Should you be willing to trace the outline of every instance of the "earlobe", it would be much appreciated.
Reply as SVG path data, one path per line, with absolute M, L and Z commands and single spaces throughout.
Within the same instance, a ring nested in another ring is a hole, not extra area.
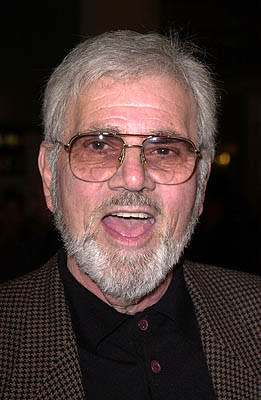
M 38 159 L 38 165 L 41 176 L 42 178 L 44 195 L 48 209 L 53 212 L 53 208 L 51 191 L 51 187 L 52 175 L 49 165 L 48 156 L 50 148 L 50 143 L 43 141 L 45 142 L 42 142 L 40 147 Z

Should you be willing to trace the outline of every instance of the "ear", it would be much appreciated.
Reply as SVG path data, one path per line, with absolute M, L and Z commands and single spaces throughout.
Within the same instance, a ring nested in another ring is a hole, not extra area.
M 208 168 L 204 183 L 202 189 L 202 194 L 201 201 L 198 214 L 198 217 L 202 214 L 203 210 L 203 206 L 205 198 L 206 189 L 207 185 L 211 170 L 211 162 L 209 159 L 208 164 Z
M 52 177 L 51 170 L 50 170 L 48 157 L 50 148 L 50 143 L 43 141 L 40 146 L 39 154 L 38 159 L 38 165 L 39 169 L 42 179 L 43 185 L 43 189 L 47 206 L 51 212 L 53 212 L 53 208 L 51 192 L 51 185 Z

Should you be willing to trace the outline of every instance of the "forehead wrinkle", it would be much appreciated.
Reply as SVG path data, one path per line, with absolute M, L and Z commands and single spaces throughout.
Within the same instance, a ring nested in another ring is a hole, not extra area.
M 77 132 L 105 131 L 107 131 L 118 134 L 124 133 L 127 134 L 164 135 L 178 135 L 184 137 L 186 137 L 189 131 L 189 121 L 185 120 L 183 126 L 176 126 L 175 119 L 171 121 L 163 121 L 162 118 L 150 117 L 135 122 L 135 126 L 130 126 L 132 124 L 127 117 L 121 116 L 116 117 L 112 116 L 102 119 L 98 119 L 91 122 L 87 121 L 85 126 L 78 126 Z M 150 121 L 154 124 L 151 127 Z M 112 123 L 108 122 L 112 119 Z M 157 123 L 155 126 L 155 121 Z
M 116 119 L 126 121 L 130 119 L 134 119 L 134 115 L 132 115 L 132 112 L 136 112 L 139 114 L 135 115 L 135 120 L 142 122 L 145 118 L 147 121 L 151 120 L 159 121 L 163 119 L 163 118 L 174 119 L 174 115 L 179 112 L 182 107 L 176 109 L 174 114 L 170 112 L 167 108 L 165 109 L 149 105 L 141 105 L 143 104 L 135 105 L 131 105 L 127 104 L 123 105 L 117 104 L 109 105 L 95 107 L 89 111 L 90 118 L 94 114 L 98 113 L 102 114 L 98 117 L 105 120 L 112 119 Z M 155 113 L 152 116 L 151 113 Z
M 96 105 L 92 110 L 88 109 L 87 112 L 91 115 L 97 113 L 102 113 L 98 116 L 101 120 L 116 119 L 126 121 L 135 118 L 137 122 L 148 121 L 160 121 L 160 124 L 165 118 L 172 126 L 175 122 L 176 116 L 183 115 L 183 120 L 187 126 L 188 118 L 190 121 L 191 114 L 186 113 L 186 102 L 176 103 L 173 108 L 172 102 L 169 102 L 171 107 L 167 107 L 167 103 L 164 107 L 160 106 L 154 106 L 148 103 L 143 103 L 139 104 L 129 103 L 119 104 L 121 103 L 101 105 Z M 137 115 L 133 115 L 131 111 L 136 111 L 139 113 Z M 191 105 L 190 109 L 193 109 L 193 105 Z M 79 114 L 82 114 L 81 109 Z M 126 115 L 121 115 L 122 112 Z M 152 116 L 151 113 L 155 113 Z
M 112 124 L 103 123 L 99 121 L 95 123 L 95 122 L 88 127 L 82 132 L 97 131 L 106 131 L 118 134 L 125 133 L 125 134 L 130 132 L 128 129 L 118 125 Z M 162 125 L 158 127 L 160 128 L 149 128 L 141 127 L 138 131 L 134 130 L 131 134 L 135 135 L 142 134 L 149 134 L 161 136 L 168 135 L 177 135 L 182 136 L 182 133 L 179 132 L 179 130 L 170 128 L 171 127 L 165 127 L 165 129 Z
M 98 107 L 91 110 L 86 110 L 89 114 L 89 120 L 92 119 L 92 115 L 95 115 L 95 120 L 99 121 L 98 124 L 109 120 L 116 120 L 126 122 L 134 122 L 138 124 L 151 121 L 160 123 L 160 125 L 165 125 L 168 120 L 167 125 L 171 125 L 171 126 L 175 124 L 175 115 L 179 113 L 179 109 L 183 107 L 179 107 L 171 113 L 168 109 L 163 109 L 159 107 L 146 106 L 146 108 L 142 105 L 131 105 L 133 106 L 126 105 L 122 107 L 121 105 L 108 105 L 106 106 Z M 129 115 L 128 110 L 136 110 L 141 113 L 136 115 Z M 81 118 L 84 114 L 84 110 L 79 110 L 78 114 Z M 184 116 L 185 122 L 190 116 Z M 115 112 L 110 113 L 110 111 L 115 109 Z M 156 112 L 152 115 L 150 113 L 154 111 Z M 96 113 L 100 113 L 100 115 L 96 115 Z M 108 110 L 108 114 L 106 113 Z
M 104 106 L 99 106 L 99 109 L 103 110 L 104 109 L 108 109 L 116 107 L 121 107 L 130 108 L 128 107 L 135 108 L 144 108 L 144 107 L 152 109 L 159 110 L 161 111 L 162 109 L 159 107 L 152 106 L 151 104 L 147 103 L 141 103 L 137 104 L 133 103 L 115 103 L 111 105 L 109 104 L 108 104 Z

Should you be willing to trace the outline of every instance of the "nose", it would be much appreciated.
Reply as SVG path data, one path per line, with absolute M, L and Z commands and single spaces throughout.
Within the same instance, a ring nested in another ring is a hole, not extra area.
M 110 189 L 115 190 L 121 189 L 125 189 L 131 191 L 140 191 L 145 189 L 150 190 L 154 190 L 156 184 L 151 178 L 146 170 L 146 165 L 142 163 L 140 155 L 142 150 L 137 146 L 132 148 L 126 147 L 124 160 L 112 177 L 108 182 Z

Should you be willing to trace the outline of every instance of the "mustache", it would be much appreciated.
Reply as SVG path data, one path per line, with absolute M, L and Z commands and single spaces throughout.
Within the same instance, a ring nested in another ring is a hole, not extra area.
M 161 207 L 159 203 L 152 199 L 142 192 L 131 192 L 127 190 L 123 191 L 119 194 L 115 195 L 109 199 L 108 200 L 104 200 L 96 209 L 97 212 L 100 212 L 105 208 L 112 206 L 144 206 L 149 207 L 154 210 L 158 215 L 162 214 Z

